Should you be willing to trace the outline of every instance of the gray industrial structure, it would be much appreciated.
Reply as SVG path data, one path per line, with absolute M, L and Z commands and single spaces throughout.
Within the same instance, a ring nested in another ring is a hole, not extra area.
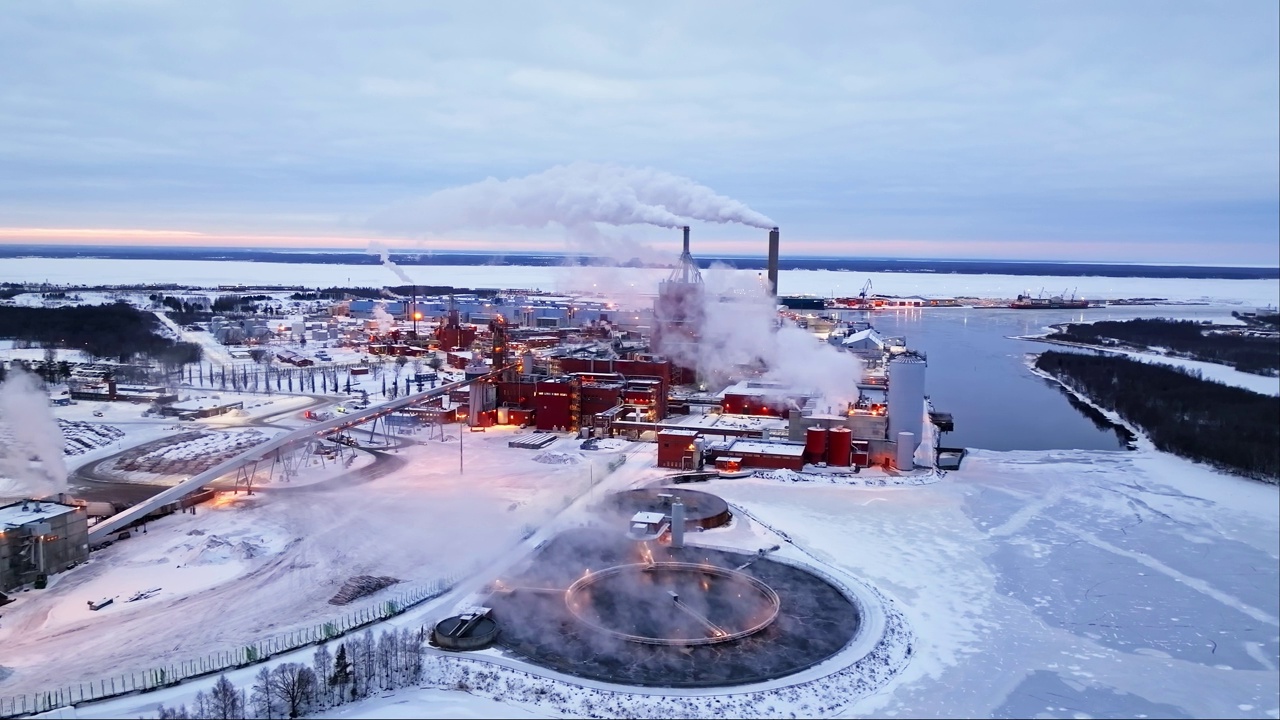
M 922 437 L 925 413 L 925 380 L 926 360 L 918 354 L 907 352 L 894 357 L 888 364 L 888 397 L 887 401 L 888 421 L 887 437 L 897 442 L 902 432 L 911 433 L 917 444 Z
M 31 583 L 40 584 L 41 577 L 62 571 L 88 558 L 87 514 L 82 507 L 43 500 L 24 500 L 0 507 L 0 590 L 7 590 Z

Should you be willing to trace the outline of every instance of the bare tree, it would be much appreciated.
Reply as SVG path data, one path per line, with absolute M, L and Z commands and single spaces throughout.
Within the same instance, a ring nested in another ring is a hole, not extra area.
M 252 688 L 251 702 L 253 706 L 255 716 L 269 720 L 279 717 L 278 705 L 274 696 L 272 686 L 272 678 L 270 668 L 263 666 L 256 675 L 254 684 Z
M 173 708 L 167 708 L 163 705 L 157 706 L 157 716 L 158 720 L 188 720 L 190 717 L 184 704 Z
M 394 688 L 394 681 L 397 651 L 395 633 L 385 631 L 380 634 L 376 649 L 378 682 L 383 690 Z
M 358 679 L 358 692 L 360 696 L 367 696 L 373 692 L 377 671 L 375 641 L 372 630 L 366 630 L 355 644 L 356 653 L 355 664 L 355 672 Z
M 313 669 L 316 676 L 318 697 L 322 706 L 326 707 L 333 704 L 332 693 L 332 682 L 334 670 L 334 660 L 326 645 L 320 644 L 313 655 Z
M 310 668 L 298 663 L 283 663 L 270 672 L 270 691 L 281 703 L 289 718 L 298 718 L 309 709 L 315 694 L 316 676 Z
M 201 717 L 219 720 L 238 720 L 244 717 L 245 709 L 243 705 L 242 694 L 223 674 L 215 684 L 210 693 L 206 710 Z

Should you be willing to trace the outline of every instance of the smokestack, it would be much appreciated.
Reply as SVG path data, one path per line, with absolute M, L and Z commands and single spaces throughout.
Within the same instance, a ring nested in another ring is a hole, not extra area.
M 776 297 L 778 290 L 779 237 L 779 229 L 775 227 L 770 230 L 768 245 L 768 257 L 767 274 L 770 292 Z
M 690 255 L 690 226 L 682 226 L 683 236 L 683 255 Z

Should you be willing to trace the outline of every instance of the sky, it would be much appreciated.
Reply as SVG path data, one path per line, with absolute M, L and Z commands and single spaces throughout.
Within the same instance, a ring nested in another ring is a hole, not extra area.
M 0 243 L 148 244 L 281 247 L 365 247 L 372 241 L 398 248 L 513 251 L 679 249 L 678 232 L 646 225 L 583 227 L 438 224 L 429 214 L 390 226 L 378 218 L 448 188 L 533 175 L 578 162 L 653 170 L 691 179 L 779 224 L 784 255 L 1200 263 L 1276 266 L 1280 259 L 1280 6 L 1272 0 L 1145 2 L 688 3 L 150 2 L 13 3 L 0 16 Z M 695 253 L 763 255 L 765 232 L 740 224 L 694 223 Z

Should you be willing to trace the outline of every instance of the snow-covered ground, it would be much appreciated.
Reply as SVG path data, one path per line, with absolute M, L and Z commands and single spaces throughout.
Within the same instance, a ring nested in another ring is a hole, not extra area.
M 1 619 L 0 694 L 6 695 L 163 665 L 240 647 L 248 642 L 292 628 L 310 627 L 337 614 L 328 601 L 345 580 L 358 574 L 389 575 L 415 585 L 472 572 L 476 565 L 500 556 L 574 498 L 588 491 L 591 477 L 601 477 L 612 453 L 588 453 L 598 459 L 563 465 L 536 462 L 537 452 L 507 448 L 515 430 L 493 429 L 483 433 L 462 433 L 464 471 L 459 475 L 458 428 L 452 426 L 447 441 L 416 435 L 399 437 L 407 446 L 385 452 L 375 465 L 321 483 L 276 484 L 249 501 L 212 507 L 200 506 L 196 515 L 177 514 L 149 524 L 148 531 L 93 555 L 88 563 L 59 576 L 49 590 L 20 593 Z M 262 545 L 261 554 L 235 552 L 223 562 L 192 568 L 191 558 L 212 536 Z M 145 601 L 125 603 L 112 612 L 82 613 L 88 601 L 157 587 L 178 588 Z M 577 439 L 564 439 L 545 450 L 576 454 Z M 153 568 L 158 579 L 154 581 L 140 568 Z M 199 593 L 187 589 L 203 582 Z
M 1277 585 L 1280 580 L 1280 502 L 1276 487 L 1229 476 L 1143 446 L 1137 451 L 973 452 L 961 470 L 920 486 L 873 488 L 755 478 L 718 480 L 700 486 L 746 511 L 728 529 L 699 535 L 698 541 L 748 545 L 777 541 L 765 527 L 783 530 L 799 551 L 886 594 L 905 615 L 916 640 L 911 663 L 875 694 L 833 699 L 843 716 L 1186 717 L 1278 717 L 1280 689 Z M 364 525 L 370 537 L 362 548 L 344 548 L 346 563 L 333 563 L 323 556 L 336 548 L 330 524 L 342 521 L 323 495 L 259 499 L 257 507 L 240 509 L 259 536 L 288 539 L 305 516 L 310 534 L 269 558 L 273 573 L 239 576 L 171 606 L 162 598 L 148 601 L 160 616 L 182 607 L 191 621 L 177 639 L 156 621 L 128 625 L 103 614 L 56 638 L 10 605 L 0 634 L 20 622 L 35 636 L 15 647 L 16 672 L 0 686 L 7 692 L 58 671 L 92 677 L 93 658 L 184 657 L 239 641 L 239 633 L 303 615 L 319 571 L 368 572 L 421 580 L 399 559 L 379 555 L 391 535 L 401 533 L 440 552 L 396 545 L 397 553 L 442 572 L 442 559 L 460 551 L 467 559 L 502 558 L 507 545 L 484 540 L 495 532 L 514 542 L 519 535 L 502 516 L 539 505 L 545 517 L 585 482 L 565 473 L 538 494 L 522 471 L 534 463 L 537 476 L 582 467 L 537 464 L 531 451 L 504 450 L 506 435 L 468 433 L 467 475 L 457 478 L 453 442 L 412 467 L 368 484 L 361 502 L 378 523 Z M 669 707 L 685 707 L 696 715 L 749 711 L 741 689 L 679 693 L 675 706 L 644 698 L 664 691 L 604 687 L 582 692 L 574 682 L 505 658 L 503 664 L 534 675 L 503 674 L 518 686 L 560 688 L 560 707 L 530 692 L 515 708 L 505 706 L 524 694 L 409 689 L 328 712 L 341 717 L 546 714 L 619 713 L 641 716 Z M 82 717 L 136 716 L 190 699 L 211 680 L 81 708 Z M 824 681 L 798 677 L 808 683 L 780 697 L 774 715 L 817 711 Z M 646 448 L 596 492 L 637 484 L 655 476 Z M 411 529 L 387 531 L 389 504 L 437 509 Z M 223 509 L 174 518 L 177 529 L 162 549 Z M 48 650 L 84 642 L 86 657 L 70 663 L 53 660 Z M 214 617 L 205 596 L 227 598 L 234 591 L 239 611 Z M 396 620 L 404 627 L 447 614 L 452 604 Z M 455 656 L 442 656 L 426 686 L 443 685 Z M 288 608 L 269 601 L 266 593 L 288 587 L 300 596 Z M 117 636 L 126 653 L 87 633 L 90 628 Z M 564 439 L 551 449 L 567 453 L 577 442 Z M 149 536 L 122 544 L 126 550 L 152 542 Z M 78 593 L 64 593 L 67 606 L 84 602 Z M 295 501 L 322 502 L 325 508 L 298 508 Z M 143 559 L 172 551 L 156 549 L 130 558 Z M 162 636 L 149 641 L 135 637 L 145 630 Z M 488 439 L 487 461 L 474 447 Z M 59 592 L 77 576 L 72 572 L 55 587 Z M 347 527 L 341 537 L 358 542 Z
M 987 274 L 877 273 L 818 270 L 781 270 L 779 277 L 779 293 L 856 296 L 869 278 L 878 294 L 902 296 L 1012 298 L 1026 291 L 1074 289 L 1078 296 L 1093 299 L 1151 297 L 1184 302 L 1218 301 L 1246 308 L 1280 305 L 1280 285 L 1274 280 L 1245 280 L 1031 276 Z M 204 287 L 241 283 L 246 285 L 379 286 L 403 283 L 384 267 L 363 265 L 296 264 L 224 261 L 7 258 L 1 279 L 12 282 L 50 282 L 59 284 L 144 283 L 176 283 Z M 418 284 L 539 289 L 546 291 L 595 293 L 606 287 L 620 302 L 641 301 L 671 272 L 667 269 L 526 267 L 516 266 L 407 266 L 403 268 Z M 749 279 L 759 276 L 759 270 L 734 271 Z

